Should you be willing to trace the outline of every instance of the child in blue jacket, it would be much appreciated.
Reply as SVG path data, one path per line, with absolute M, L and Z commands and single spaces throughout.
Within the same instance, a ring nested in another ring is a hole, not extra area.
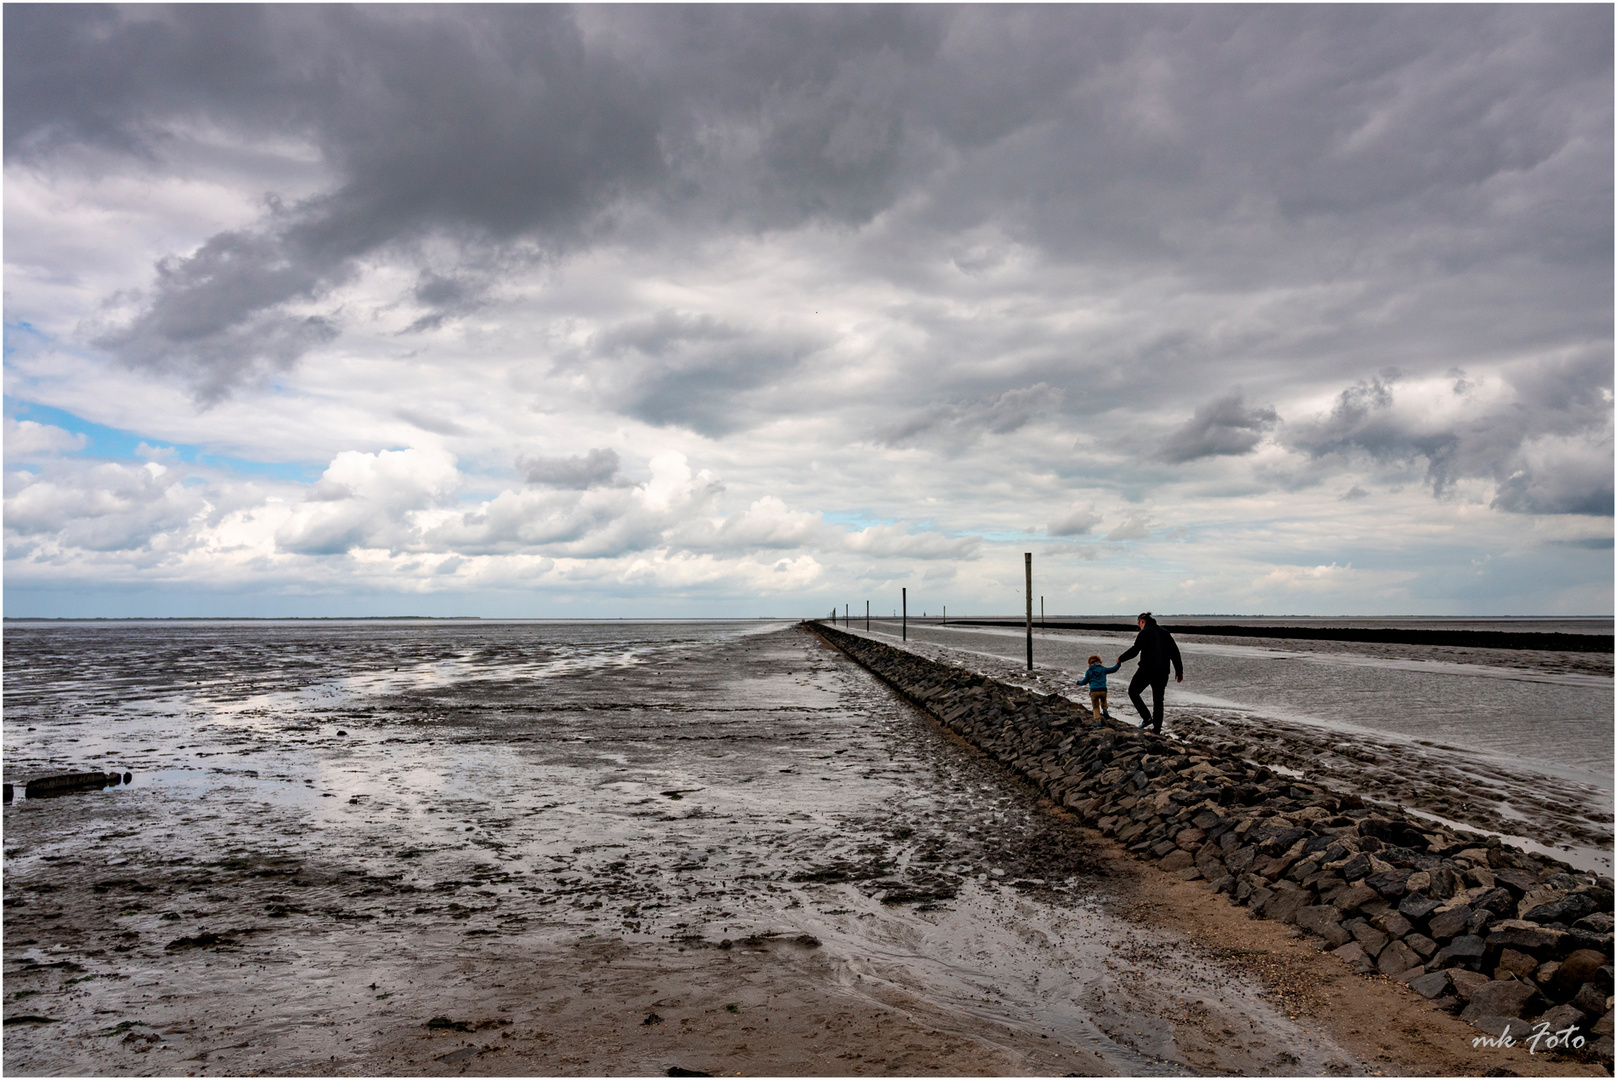
M 1088 686 L 1095 723 L 1099 725 L 1102 719 L 1112 719 L 1107 708 L 1107 675 L 1119 670 L 1121 663 L 1108 667 L 1103 666 L 1101 656 L 1091 655 L 1088 659 L 1088 667 L 1082 679 L 1077 682 L 1078 687 Z

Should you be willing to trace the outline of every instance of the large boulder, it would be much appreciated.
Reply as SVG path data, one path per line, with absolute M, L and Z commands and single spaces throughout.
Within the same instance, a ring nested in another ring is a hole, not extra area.
M 1532 984 L 1516 980 L 1494 980 L 1474 991 L 1465 1009 L 1461 1014 L 1461 1019 L 1472 1020 L 1481 1017 L 1520 1017 L 1537 995 L 1537 989 Z
M 1159 861 L 1160 868 L 1167 872 L 1175 872 L 1195 864 L 1195 857 L 1189 852 L 1181 849 L 1177 849 L 1170 852 Z
M 1438 951 L 1433 960 L 1440 967 L 1474 965 L 1484 954 L 1485 946 L 1482 938 L 1474 935 L 1463 935 L 1453 939 L 1450 943 Z
M 1370 855 L 1361 851 L 1345 863 L 1339 870 L 1342 877 L 1349 882 L 1356 881 L 1365 877 L 1372 871 L 1372 864 Z
M 1509 889 L 1518 899 L 1539 886 L 1538 876 L 1530 871 L 1513 868 L 1507 868 L 1495 872 L 1494 877 L 1495 884 Z
M 1596 903 L 1585 893 L 1572 893 L 1557 901 L 1536 907 L 1526 912 L 1522 917 L 1528 921 L 1538 923 L 1551 923 L 1570 924 L 1594 912 Z
M 1440 906 L 1439 902 L 1427 896 L 1411 892 L 1402 899 L 1398 906 L 1398 912 L 1415 925 L 1420 925 Z
M 1424 974 L 1410 981 L 1408 985 L 1423 997 L 1429 1000 L 1439 997 L 1449 990 L 1451 986 L 1447 971 L 1436 971 Z
M 1363 905 L 1379 900 L 1380 896 L 1375 890 L 1361 883 L 1350 885 L 1341 891 L 1332 898 L 1332 904 L 1344 913 L 1349 913 L 1359 910 Z
M 1257 855 L 1257 849 L 1252 846 L 1243 846 L 1232 851 L 1224 858 L 1224 863 L 1232 874 L 1238 877 L 1246 872 L 1251 866 Z
M 1574 930 L 1580 930 L 1600 935 L 1612 933 L 1614 928 L 1614 919 L 1611 913 L 1597 911 L 1578 920 L 1572 924 Z
M 1549 995 L 1556 1001 L 1565 1001 L 1575 995 L 1581 986 L 1596 979 L 1600 968 L 1607 964 L 1606 956 L 1593 950 L 1579 949 L 1564 958 L 1548 986 Z
M 1298 926 L 1324 939 L 1330 947 L 1338 947 L 1352 939 L 1350 933 L 1342 926 L 1340 913 L 1331 905 L 1313 905 L 1300 908 L 1296 913 L 1295 921 Z
M 1589 1019 L 1585 1013 L 1572 1005 L 1558 1005 L 1547 1010 L 1538 1018 L 1539 1022 L 1548 1024 L 1550 1032 L 1557 1032 L 1569 1027 L 1580 1029 L 1580 1033 L 1588 1031 Z
M 1413 933 L 1408 935 L 1403 939 L 1407 945 L 1423 958 L 1430 958 L 1437 950 L 1437 943 L 1427 936 L 1417 933 Z
M 1353 941 L 1333 950 L 1333 954 L 1358 973 L 1365 974 L 1371 974 L 1377 969 L 1358 941 Z
M 1376 890 L 1383 897 L 1390 900 L 1399 900 L 1405 893 L 1405 883 L 1409 876 L 1409 871 L 1395 868 L 1367 875 L 1363 883 Z
M 1457 994 L 1463 1001 L 1469 1001 L 1475 992 L 1493 982 L 1487 975 L 1459 968 L 1454 968 L 1446 971 Z
M 1516 900 L 1507 889 L 1495 887 L 1470 902 L 1473 910 L 1485 910 L 1499 918 L 1510 918 L 1516 914 Z M 1555 921 L 1553 920 L 1536 920 L 1540 921 Z
M 1263 917 L 1284 923 L 1291 922 L 1299 911 L 1311 904 L 1314 895 L 1307 890 L 1293 887 L 1279 889 L 1267 902 L 1260 913 Z
M 1397 976 L 1421 966 L 1421 959 L 1417 954 L 1401 941 L 1393 940 L 1384 947 L 1377 958 L 1377 967 L 1384 975 Z
M 1490 947 L 1503 949 L 1508 948 L 1543 956 L 1556 951 L 1566 936 L 1566 932 L 1540 926 L 1534 923 L 1516 919 L 1506 919 L 1490 923 L 1487 941 Z
M 1608 996 L 1600 986 L 1592 982 L 1584 984 L 1573 997 L 1570 1004 L 1591 1015 L 1598 1015 L 1607 1008 Z
M 1468 905 L 1460 904 L 1432 915 L 1428 921 L 1428 935 L 1441 942 L 1464 933 L 1473 911 Z
M 1401 938 L 1410 933 L 1414 928 L 1410 921 L 1395 910 L 1381 914 L 1372 920 L 1372 925 L 1394 938 Z
M 1539 965 L 1538 960 L 1531 955 L 1511 948 L 1506 948 L 1501 951 L 1494 974 L 1495 979 L 1515 978 L 1520 979 L 1531 979 L 1532 975 Z
M 1345 925 L 1368 954 L 1373 957 L 1378 956 L 1386 946 L 1389 940 L 1387 935 L 1364 922 L 1356 920 L 1352 923 Z

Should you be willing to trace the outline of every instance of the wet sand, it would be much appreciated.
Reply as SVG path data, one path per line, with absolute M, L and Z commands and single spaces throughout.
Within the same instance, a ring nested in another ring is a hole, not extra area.
M 134 785 L 5 807 L 5 1069 L 16 1074 L 664 1074 L 671 1066 L 708 1073 L 881 1075 L 1460 1072 L 1578 1072 L 1577 1066 L 1515 1051 L 1470 1052 L 1471 1031 L 1386 981 L 1359 979 L 1292 936 L 1131 861 L 805 632 L 752 626 L 613 628 L 583 642 L 568 627 L 482 626 L 7 632 L 6 780 L 85 765 L 135 770 Z

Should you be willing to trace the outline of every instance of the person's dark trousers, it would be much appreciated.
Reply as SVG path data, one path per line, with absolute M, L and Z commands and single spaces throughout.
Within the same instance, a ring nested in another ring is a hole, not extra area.
M 1136 670 L 1128 689 L 1129 697 L 1142 718 L 1142 726 L 1151 725 L 1155 733 L 1160 734 L 1162 725 L 1164 696 L 1170 672 L 1166 669 L 1158 673 Z M 1149 685 L 1153 691 L 1153 711 L 1148 711 L 1141 692 Z

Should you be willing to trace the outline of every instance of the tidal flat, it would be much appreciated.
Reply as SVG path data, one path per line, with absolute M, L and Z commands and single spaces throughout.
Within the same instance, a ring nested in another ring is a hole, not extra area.
M 780 623 L 367 622 L 8 625 L 4 765 L 7 783 L 82 767 L 132 772 L 132 784 L 5 806 L 5 1069 L 12 1074 L 668 1074 L 669 1069 L 718 1074 L 1356 1074 L 1410 1061 L 1464 1072 L 1425 1028 L 1398 1033 L 1375 1023 L 1392 1008 L 1275 929 L 1188 920 L 1199 897 L 1131 870 L 1112 848 L 809 634 Z M 1309 1006 L 1309 979 L 1352 997 L 1330 1009 Z

